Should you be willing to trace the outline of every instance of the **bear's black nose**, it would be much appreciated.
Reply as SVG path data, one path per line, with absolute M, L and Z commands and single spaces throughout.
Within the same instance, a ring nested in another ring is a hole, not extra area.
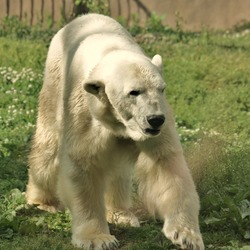
M 148 116 L 147 119 L 148 123 L 154 128 L 158 128 L 163 125 L 163 124 L 165 121 L 165 117 L 162 115 L 150 115 L 152 116 Z

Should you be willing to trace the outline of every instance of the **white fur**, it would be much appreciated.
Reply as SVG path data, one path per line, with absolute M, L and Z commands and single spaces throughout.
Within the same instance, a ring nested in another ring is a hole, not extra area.
M 51 211 L 55 211 L 63 206 L 69 207 L 72 215 L 72 241 L 74 245 L 88 249 L 117 249 L 117 240 L 110 234 L 106 218 L 113 223 L 127 223 L 133 226 L 139 226 L 139 221 L 130 210 L 130 198 L 131 174 L 135 165 L 140 194 L 151 213 L 160 216 L 164 221 L 163 233 L 170 239 L 184 248 L 204 250 L 204 247 L 198 226 L 199 201 L 194 184 L 185 161 L 175 128 L 172 111 L 167 102 L 164 91 L 165 85 L 162 75 L 162 58 L 158 54 L 150 60 L 125 29 L 111 18 L 95 14 L 89 14 L 76 19 L 59 31 L 51 42 L 46 63 L 44 82 L 39 99 L 39 108 L 36 133 L 33 140 L 32 149 L 29 159 L 29 180 L 26 195 L 29 204 L 39 204 L 40 208 Z M 158 118 L 157 122 L 162 121 L 160 125 L 152 124 L 152 117 Z

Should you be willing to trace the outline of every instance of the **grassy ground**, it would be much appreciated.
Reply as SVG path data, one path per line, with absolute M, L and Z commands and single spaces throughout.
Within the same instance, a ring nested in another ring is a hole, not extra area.
M 198 34 L 183 33 L 180 29 L 176 32 L 163 28 L 160 33 L 154 34 L 141 32 L 135 37 L 149 55 L 160 53 L 164 59 L 164 74 L 167 84 L 167 97 L 175 110 L 177 125 L 190 167 L 197 185 L 201 200 L 201 228 L 207 249 L 250 249 L 250 132 L 250 99 L 249 95 L 250 85 L 250 35 L 235 32 L 219 34 L 205 31 Z M 0 222 L 0 249 L 74 249 L 70 244 L 70 217 L 68 212 L 64 213 L 49 214 L 27 206 L 22 193 L 27 182 L 27 168 L 26 159 L 32 134 L 34 130 L 37 108 L 37 98 L 42 82 L 43 68 L 49 41 L 52 31 L 41 33 L 37 31 L 32 33 L 28 28 L 20 26 L 8 35 L 3 28 L 0 32 Z M 111 226 L 111 230 L 117 237 L 121 244 L 121 249 L 132 250 L 145 250 L 176 249 L 161 233 L 162 223 L 148 217 L 137 203 L 136 210 L 142 221 L 142 227 L 137 229 Z M 131 32 L 138 33 L 135 29 Z

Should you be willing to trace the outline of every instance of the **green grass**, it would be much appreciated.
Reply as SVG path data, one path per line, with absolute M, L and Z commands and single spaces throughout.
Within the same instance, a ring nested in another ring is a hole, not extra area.
M 156 34 L 141 33 L 135 37 L 149 55 L 156 53 L 162 54 L 164 61 L 164 76 L 167 83 L 167 97 L 174 109 L 178 128 L 188 161 L 196 182 L 201 201 L 201 228 L 207 249 L 250 249 L 250 128 L 249 124 L 250 116 L 250 69 L 250 35 L 241 36 L 233 32 L 225 34 L 204 31 L 198 34 L 185 33 L 180 30 L 175 32 L 165 28 Z M 49 214 L 27 206 L 23 194 L 27 181 L 27 165 L 26 160 L 36 119 L 38 96 L 42 83 L 42 76 L 51 30 L 40 34 L 40 38 L 22 26 L 15 29 L 8 35 L 4 30 L 0 32 L 0 215 L 0 249 L 74 249 L 70 243 L 70 216 L 68 212 L 64 213 Z M 142 227 L 137 229 L 111 226 L 111 232 L 116 235 L 121 244 L 121 249 L 132 250 L 153 250 L 174 249 L 170 242 L 166 240 L 161 232 L 162 223 L 154 220 L 143 213 L 142 220 Z

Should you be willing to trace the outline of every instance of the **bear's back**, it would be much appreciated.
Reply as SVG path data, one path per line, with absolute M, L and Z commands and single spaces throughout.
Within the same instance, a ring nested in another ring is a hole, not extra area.
M 83 41 L 89 36 L 96 34 L 111 33 L 129 38 L 131 38 L 131 35 L 117 22 L 109 17 L 97 14 L 88 14 L 77 18 L 60 30 L 55 36 L 52 41 L 51 46 L 53 46 L 53 40 L 56 40 L 55 44 L 58 45 L 58 39 L 60 39 L 60 43 L 63 47 L 63 51 L 66 52 L 69 50 L 74 50 L 78 48 L 79 44 Z

